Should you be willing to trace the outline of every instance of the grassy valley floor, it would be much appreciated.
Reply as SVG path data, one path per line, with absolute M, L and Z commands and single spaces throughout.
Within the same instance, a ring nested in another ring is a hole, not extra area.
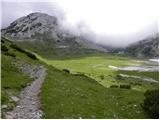
M 153 83 L 151 84 L 142 80 L 133 79 L 129 78 L 125 79 L 120 79 L 117 75 L 122 71 L 116 71 L 116 72 L 108 67 L 109 65 L 118 66 L 140 65 L 142 61 L 132 59 L 127 57 L 123 57 L 111 55 L 105 56 L 99 55 L 101 56 L 85 57 L 79 59 L 53 60 L 48 60 L 38 56 L 37 57 L 41 60 L 48 64 L 56 67 L 61 70 L 66 69 L 70 71 L 73 75 L 64 72 L 63 75 L 61 71 L 52 72 L 50 71 L 42 89 L 42 96 L 43 106 L 45 113 L 45 118 L 150 118 L 143 111 L 141 107 L 141 103 L 143 102 L 144 98 L 144 92 L 149 89 L 158 89 L 158 83 Z M 154 79 L 156 74 L 156 81 L 158 77 L 158 72 L 149 74 L 144 72 L 137 74 L 140 75 L 145 75 Z M 120 85 L 130 85 L 132 89 L 127 89 L 119 88 Z M 92 82 L 85 79 L 86 76 L 93 79 Z M 111 88 L 111 86 L 118 86 L 118 88 Z M 130 72 L 126 74 L 131 74 Z
M 38 58 L 43 61 L 49 65 L 55 66 L 57 68 L 62 70 L 63 69 L 68 69 L 71 73 L 76 74 L 74 73 L 84 74 L 94 79 L 100 83 L 102 85 L 107 88 L 113 85 L 118 85 L 126 83 L 127 84 L 132 84 L 132 88 L 136 90 L 145 91 L 148 89 L 152 89 L 158 88 L 158 84 L 156 83 L 150 84 L 147 82 L 141 79 L 140 80 L 136 79 L 129 78 L 119 78 L 118 74 L 137 75 L 141 77 L 148 77 L 154 79 L 158 81 L 159 77 L 159 72 L 148 72 L 128 71 L 124 71 L 111 69 L 109 66 L 114 66 L 118 67 L 127 66 L 134 66 L 143 64 L 143 62 L 142 60 L 134 59 L 127 57 L 114 55 L 108 54 L 109 55 L 104 55 L 88 57 L 84 57 L 75 59 L 57 60 L 51 60 L 45 59 L 40 56 L 37 55 Z

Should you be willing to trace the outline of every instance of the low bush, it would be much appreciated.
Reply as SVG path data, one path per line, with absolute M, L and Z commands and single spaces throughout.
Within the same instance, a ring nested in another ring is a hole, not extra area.
M 36 55 L 35 55 L 32 53 L 21 48 L 15 44 L 12 44 L 9 46 L 19 51 L 24 53 L 29 57 L 35 60 L 37 59 Z
M 110 88 L 118 88 L 120 86 L 116 85 L 111 85 Z
M 138 86 L 142 86 L 142 83 L 136 82 L 131 82 L 131 84 L 136 86 L 137 85 Z
M 125 85 L 120 85 L 120 88 L 129 89 L 131 89 L 131 85 L 129 85 L 123 84 Z
M 158 119 L 159 117 L 159 90 L 147 90 L 144 95 L 145 97 L 143 104 L 141 105 L 142 107 L 148 114 L 152 119 Z
M 125 78 L 120 75 L 116 75 L 116 79 L 119 80 L 123 80 Z
M 25 50 L 21 48 L 15 44 L 12 44 L 9 46 L 21 52 L 25 53 Z
M 71 72 L 67 69 L 63 69 L 64 72 L 70 73 Z
M 5 55 L 7 56 L 16 57 L 16 55 L 15 54 L 10 52 L 6 52 Z
M 3 40 L 1 40 L 1 43 L 5 43 L 5 41 Z
M 4 45 L 1 46 L 1 51 L 5 51 L 4 52 L 8 51 L 8 48 Z
M 25 54 L 29 57 L 35 60 L 37 59 L 36 55 L 33 54 L 33 53 L 26 51 L 25 50 Z
M 104 78 L 104 75 L 100 75 L 101 80 L 105 79 Z

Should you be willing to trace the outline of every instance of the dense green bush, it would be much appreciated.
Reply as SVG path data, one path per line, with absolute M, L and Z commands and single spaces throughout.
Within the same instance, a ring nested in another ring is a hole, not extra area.
M 15 44 L 12 44 L 9 46 L 21 52 L 25 53 L 25 50 L 21 48 Z
M 135 85 L 139 86 L 142 86 L 142 83 L 138 82 L 131 82 L 130 84 L 137 86 Z
M 5 51 L 4 52 L 8 51 L 8 48 L 4 45 L 1 46 L 1 51 Z
M 145 97 L 144 101 L 142 105 L 142 108 L 147 112 L 150 117 L 154 119 L 158 119 L 159 117 L 159 90 L 147 90 L 144 95 Z
M 104 78 L 104 75 L 100 75 L 101 80 L 105 79 Z
M 129 85 L 123 84 L 125 85 L 120 85 L 120 88 L 129 89 L 131 89 L 131 85 Z
M 63 69 L 64 72 L 70 73 L 71 72 L 67 69 Z
M 111 85 L 110 88 L 118 88 L 120 86 L 116 85 Z
M 13 57 L 17 57 L 16 56 L 15 54 L 10 52 L 6 52 L 5 55 Z
M 123 80 L 124 79 L 121 75 L 117 74 L 119 75 L 116 75 L 116 79 L 119 80 Z
M 15 44 L 12 44 L 9 46 L 19 51 L 24 53 L 29 57 L 35 60 L 38 58 L 32 53 L 21 48 Z
M 26 55 L 31 58 L 35 60 L 38 58 L 33 54 L 33 53 L 26 51 L 25 50 Z
M 3 40 L 1 40 L 1 43 L 5 43 L 5 41 Z

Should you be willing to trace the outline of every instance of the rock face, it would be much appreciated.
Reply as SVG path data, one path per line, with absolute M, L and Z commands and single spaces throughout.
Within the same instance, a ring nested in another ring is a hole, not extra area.
M 26 16 L 20 18 L 13 22 L 6 28 L 1 30 L 3 36 L 18 41 L 42 41 L 44 42 L 48 40 L 53 43 L 54 43 L 54 48 L 62 49 L 67 48 L 73 47 L 78 48 L 85 47 L 83 48 L 95 49 L 103 51 L 105 51 L 105 49 L 98 45 L 80 36 L 77 36 L 71 33 L 64 30 L 60 27 L 60 23 L 58 19 L 55 17 L 47 14 L 36 12 L 38 13 L 32 13 Z
M 12 23 L 11 22 L 10 26 L 2 30 L 2 34 L 5 36 L 12 37 L 12 38 L 16 38 L 18 40 L 23 39 L 23 40 L 28 38 L 29 39 L 30 39 L 34 37 L 38 34 L 40 34 L 42 35 L 48 32 L 55 32 L 54 30 L 58 29 L 57 28 L 58 23 L 57 22 L 57 18 L 53 16 L 50 16 L 46 14 L 40 13 L 34 13 L 30 14 L 24 17 L 22 17 L 18 19 Z
M 157 35 L 153 36 L 155 37 L 149 38 L 146 39 L 131 45 L 130 46 L 126 48 L 125 52 L 130 55 L 138 57 L 142 57 L 153 58 L 158 58 L 159 56 L 159 38 L 158 33 Z

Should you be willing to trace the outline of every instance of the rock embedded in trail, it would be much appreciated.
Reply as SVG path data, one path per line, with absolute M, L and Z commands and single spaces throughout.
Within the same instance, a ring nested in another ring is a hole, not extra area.
M 19 98 L 15 96 L 11 96 L 11 98 L 14 102 L 18 102 L 19 100 Z

